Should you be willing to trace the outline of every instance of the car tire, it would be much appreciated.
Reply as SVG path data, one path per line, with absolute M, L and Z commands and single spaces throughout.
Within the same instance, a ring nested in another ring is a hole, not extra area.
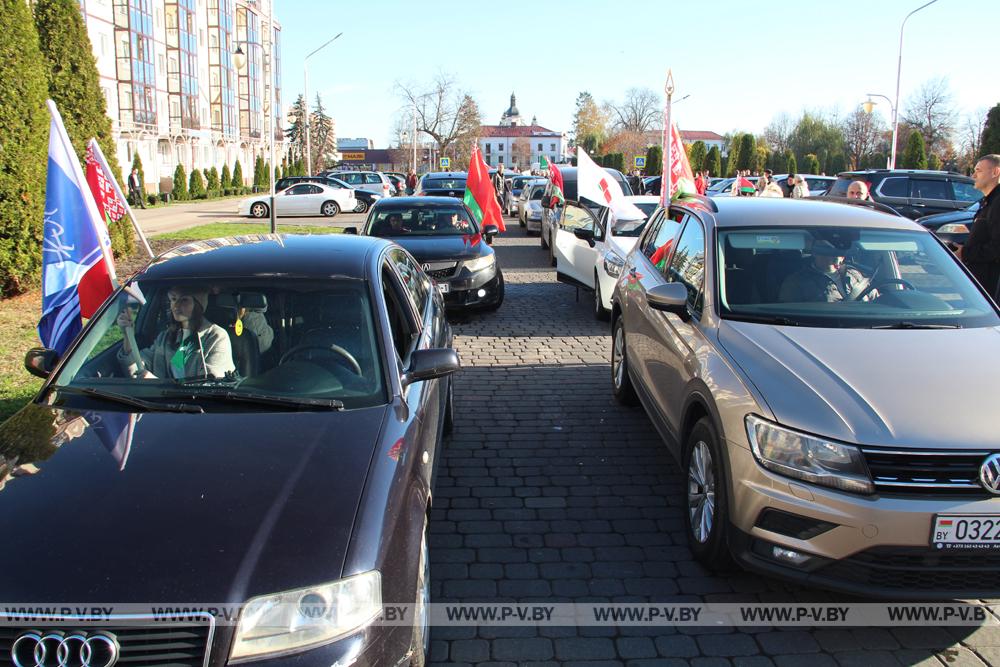
M 607 321 L 610 314 L 608 310 L 603 307 L 601 289 L 599 277 L 595 270 L 594 279 L 594 315 L 597 320 L 602 321 Z
M 429 615 L 430 593 L 430 571 L 427 539 L 428 529 L 426 515 L 422 533 L 416 585 L 416 595 L 414 609 L 414 624 L 410 650 L 410 665 L 414 667 L 423 667 L 428 663 L 430 656 L 430 620 Z
M 728 545 L 728 491 L 720 442 L 711 419 L 704 417 L 695 424 L 686 440 L 682 453 L 682 469 L 685 475 L 684 517 L 689 547 L 696 560 L 709 569 L 715 571 L 729 569 L 733 564 Z
M 356 199 L 357 203 L 353 210 L 354 213 L 358 213 L 363 214 L 368 211 L 369 205 L 366 201 L 360 199 Z
M 334 201 L 327 201 L 322 204 L 321 209 L 321 214 L 326 217 L 334 217 L 340 213 L 340 207 L 338 203 Z
M 264 218 L 269 216 L 269 210 L 267 204 L 260 202 L 254 202 L 250 207 L 250 216 L 254 218 Z
M 544 229 L 540 227 L 539 234 L 539 245 L 542 250 L 545 250 L 547 247 L 546 238 L 544 234 Z
M 634 406 L 638 404 L 638 399 L 628 371 L 627 350 L 623 323 L 623 319 L 620 315 L 615 321 L 612 328 L 612 354 L 611 365 L 613 394 L 617 402 L 626 406 Z
M 499 309 L 503 302 L 505 297 L 505 282 L 502 273 L 498 267 L 497 273 L 498 281 L 498 295 L 495 303 L 488 305 L 485 310 L 489 312 L 493 312 Z
M 450 376 L 447 380 L 448 384 L 443 421 L 442 431 L 444 435 L 451 435 L 454 430 L 454 379 Z

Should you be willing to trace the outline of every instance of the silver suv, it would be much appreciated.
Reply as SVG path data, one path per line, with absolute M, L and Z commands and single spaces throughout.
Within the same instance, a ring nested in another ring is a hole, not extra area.
M 324 174 L 344 181 L 355 188 L 369 191 L 382 196 L 391 196 L 395 194 L 396 189 L 391 180 L 384 174 L 380 172 L 370 171 L 331 171 Z
M 711 568 L 723 567 L 732 557 L 747 568 L 832 589 L 889 597 L 996 597 L 1000 592 L 1000 336 L 998 308 L 938 239 L 915 223 L 865 207 L 813 200 L 684 198 L 645 231 L 624 265 L 613 296 L 612 379 L 614 395 L 625 404 L 639 401 L 683 468 L 688 543 L 696 558 Z

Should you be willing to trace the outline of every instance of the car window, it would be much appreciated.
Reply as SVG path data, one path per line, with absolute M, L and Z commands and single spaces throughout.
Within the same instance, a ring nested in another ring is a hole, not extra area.
M 308 194 L 319 194 L 323 193 L 323 189 L 319 186 L 314 184 L 308 185 Z
M 328 178 L 324 181 L 326 185 L 334 189 L 344 189 L 349 187 L 347 184 L 337 179 Z
M 909 197 L 908 186 L 908 179 L 904 177 L 892 177 L 884 179 L 878 188 L 877 193 L 882 196 L 889 197 Z
M 668 215 L 663 215 L 661 224 L 656 231 L 652 243 L 643 249 L 644 253 L 659 271 L 666 276 L 667 272 L 667 260 L 673 247 L 674 240 L 685 218 L 685 213 L 671 209 Z
M 538 201 L 542 200 L 545 190 L 545 185 L 536 185 L 532 187 L 529 198 L 531 200 Z
M 377 209 L 370 218 L 367 235 L 388 238 L 411 236 L 445 236 L 476 235 L 479 230 L 465 206 L 456 200 L 454 205 L 421 206 L 413 207 L 396 206 Z M 476 239 L 470 238 L 468 243 L 474 243 Z
M 838 177 L 828 192 L 828 196 L 846 197 L 847 190 L 851 182 L 856 179 L 852 177 Z M 866 180 L 858 175 L 857 180 Z
M 676 246 L 666 275 L 667 281 L 683 283 L 688 291 L 688 304 L 691 309 L 696 312 L 700 311 L 702 306 L 702 296 L 705 268 L 705 236 L 703 228 L 699 220 L 691 216 L 687 216 L 688 220 L 676 242 Z
M 378 174 L 372 173 L 364 174 L 364 182 L 367 184 L 377 184 L 382 185 L 382 180 Z
M 361 174 L 355 173 L 341 173 L 339 178 L 349 184 L 354 185 L 358 185 L 363 182 L 363 178 Z
M 405 251 L 396 249 L 391 252 L 390 258 L 397 269 L 414 307 L 417 312 L 423 317 L 426 313 L 429 301 L 428 296 L 430 288 L 428 278 L 414 262 Z
M 814 191 L 821 190 L 827 190 L 830 186 L 832 182 L 830 180 L 826 179 L 807 178 L 806 181 L 810 190 Z
M 311 186 L 308 184 L 300 183 L 288 189 L 286 194 L 291 195 L 300 195 L 309 194 L 311 191 Z
M 435 189 L 464 190 L 466 185 L 466 178 L 425 178 L 421 186 L 425 189 Z
M 950 200 L 952 196 L 946 180 L 932 179 L 910 178 L 911 192 L 910 197 L 919 199 Z
M 640 218 L 629 218 L 617 219 L 612 216 L 613 222 L 613 232 L 615 236 L 636 238 L 640 236 L 647 223 L 649 217 L 656 209 L 659 204 L 653 203 L 639 203 L 634 205 L 645 215 Z
M 412 328 L 399 293 L 397 279 L 388 266 L 384 264 L 382 274 L 382 290 L 389 322 L 389 327 L 394 349 L 403 367 L 406 367 L 412 348 L 417 338 Z
M 975 189 L 973 184 L 962 181 L 952 181 L 952 185 L 955 199 L 959 201 L 970 202 L 974 202 L 979 201 L 982 197 L 982 193 Z
M 578 229 L 586 229 L 594 231 L 596 222 L 594 216 L 586 209 L 573 204 L 566 204 L 565 210 L 561 225 L 563 228 L 571 230 Z

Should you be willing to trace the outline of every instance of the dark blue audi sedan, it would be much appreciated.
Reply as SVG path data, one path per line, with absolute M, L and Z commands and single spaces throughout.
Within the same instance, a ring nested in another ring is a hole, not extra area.
M 52 350 L 33 349 L 24 360 L 30 371 L 47 379 L 36 399 L 0 427 L 0 528 L 7 546 L 0 550 L 0 602 L 25 611 L 22 622 L 0 626 L 0 663 L 26 665 L 217 665 L 266 661 L 267 666 L 423 663 L 427 650 L 429 589 L 427 527 L 435 462 L 452 418 L 451 373 L 460 369 L 440 294 L 407 250 L 384 240 L 353 236 L 260 236 L 193 242 L 156 258 L 110 298 L 60 359 Z M 408 623 L 383 623 L 386 605 L 408 606 Z

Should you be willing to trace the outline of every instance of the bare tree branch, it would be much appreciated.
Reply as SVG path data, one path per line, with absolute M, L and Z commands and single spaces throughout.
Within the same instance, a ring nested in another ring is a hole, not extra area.
M 478 108 L 469 94 L 460 88 L 454 75 L 442 72 L 427 86 L 409 83 L 396 82 L 395 86 L 396 92 L 408 107 L 415 110 L 417 122 L 417 130 L 426 134 L 433 139 L 442 155 L 446 154 L 448 148 L 461 137 L 473 132 L 478 134 L 479 120 Z M 470 102 L 475 109 L 475 113 L 470 113 Z
M 606 103 L 606 107 L 611 113 L 616 129 L 623 131 L 636 132 L 643 132 L 656 129 L 661 127 L 663 110 L 662 101 L 659 95 L 649 88 L 630 88 L 626 92 L 623 104 Z
M 941 155 L 949 150 L 956 123 L 956 115 L 947 77 L 938 77 L 927 80 L 907 103 L 902 119 L 906 124 L 921 132 L 929 153 Z

